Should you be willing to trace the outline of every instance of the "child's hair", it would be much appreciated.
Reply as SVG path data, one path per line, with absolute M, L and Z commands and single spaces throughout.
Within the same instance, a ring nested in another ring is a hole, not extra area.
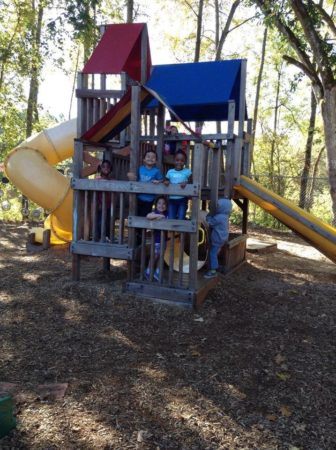
M 181 150 L 178 150 L 176 151 L 174 156 L 176 157 L 178 155 L 183 155 L 185 163 L 187 159 L 185 152 Z
M 164 196 L 159 196 L 155 199 L 154 206 L 156 210 L 157 208 L 157 204 L 159 200 L 164 200 L 164 201 L 166 205 L 166 207 L 168 206 L 168 202 L 166 197 Z
M 157 160 L 157 154 L 155 150 L 153 149 L 147 149 L 144 154 L 143 157 L 144 159 L 148 153 L 154 153 Z
M 105 159 L 104 158 L 98 167 L 97 172 L 100 173 L 101 173 L 101 168 L 103 164 L 108 164 L 110 168 L 110 173 L 112 170 L 112 164 L 110 160 Z

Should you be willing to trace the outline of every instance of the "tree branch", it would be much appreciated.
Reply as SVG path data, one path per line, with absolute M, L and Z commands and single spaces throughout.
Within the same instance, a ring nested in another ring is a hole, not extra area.
M 309 15 L 306 7 L 301 0 L 290 0 L 293 9 L 301 25 L 304 32 L 306 38 L 310 46 L 314 56 L 321 78 L 323 85 L 330 84 L 335 82 L 333 74 L 330 65 L 329 57 L 324 48 L 324 42 L 321 38 L 316 30 L 312 21 Z
M 239 5 L 239 4 L 241 0 L 235 0 L 232 4 L 228 17 L 221 35 L 218 46 L 216 50 L 215 60 L 217 61 L 221 59 L 221 54 L 225 40 L 229 32 L 229 30 L 235 11 Z
M 271 18 L 274 24 L 281 34 L 283 34 L 288 40 L 291 46 L 296 53 L 301 63 L 309 69 L 310 73 L 315 73 L 317 78 L 319 78 L 315 68 L 308 55 L 302 48 L 301 42 L 289 27 L 281 21 L 279 14 L 275 14 L 269 5 L 269 1 L 265 0 L 256 0 L 255 2 L 260 8 L 267 17 Z
M 335 38 L 336 36 L 336 26 L 331 16 L 327 13 L 323 7 L 319 4 L 314 3 L 312 0 L 308 0 L 309 5 L 316 8 L 320 14 L 323 20 L 329 27 Z
M 297 67 L 301 70 L 309 77 L 313 84 L 318 85 L 321 90 L 323 90 L 323 87 L 320 80 L 316 74 L 316 71 L 312 72 L 309 68 L 299 61 L 287 55 L 283 55 L 283 59 L 290 64 L 291 64 Z

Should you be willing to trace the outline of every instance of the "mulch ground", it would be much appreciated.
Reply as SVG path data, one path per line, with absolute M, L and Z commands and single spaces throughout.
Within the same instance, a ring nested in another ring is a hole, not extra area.
M 0 224 L 0 382 L 12 383 L 17 428 L 0 441 L 0 448 L 29 449 L 247 449 L 330 450 L 336 448 L 336 408 L 335 345 L 336 282 L 335 267 L 332 263 L 302 258 L 280 251 L 269 254 L 250 254 L 244 268 L 222 279 L 217 288 L 210 293 L 201 311 L 193 312 L 138 299 L 121 291 L 125 270 L 123 263 L 116 264 L 107 276 L 102 272 L 100 260 L 84 259 L 81 282 L 71 282 L 71 260 L 67 249 L 54 249 L 38 254 L 27 254 L 25 248 L 26 228 Z M 54 397 L 40 387 L 56 383 L 61 385 L 60 395 Z M 293 241 L 303 243 L 298 238 L 290 237 Z

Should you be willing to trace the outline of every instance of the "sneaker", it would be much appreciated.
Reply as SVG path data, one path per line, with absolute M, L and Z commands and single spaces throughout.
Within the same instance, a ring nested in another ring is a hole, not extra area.
M 149 280 L 150 276 L 150 270 L 151 269 L 147 268 L 144 273 L 144 276 L 146 280 Z
M 156 269 L 153 276 L 155 277 L 153 278 L 157 281 L 160 281 L 160 274 L 159 269 Z
M 210 270 L 204 274 L 204 278 L 207 278 L 208 279 L 216 277 L 218 275 L 216 270 Z

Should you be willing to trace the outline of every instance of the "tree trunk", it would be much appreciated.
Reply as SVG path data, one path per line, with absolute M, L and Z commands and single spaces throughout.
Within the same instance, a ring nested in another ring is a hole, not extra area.
M 276 91 L 275 103 L 274 112 L 274 117 L 271 147 L 270 156 L 270 170 L 271 184 L 272 190 L 275 190 L 274 175 L 275 170 L 274 163 L 275 155 L 277 144 L 277 132 L 279 112 L 280 105 L 279 104 L 280 91 L 282 72 L 282 66 L 278 70 L 277 84 Z
M 262 46 L 262 50 L 260 63 L 257 82 L 256 89 L 253 118 L 253 127 L 250 145 L 251 161 L 251 165 L 253 165 L 254 173 L 256 173 L 254 158 L 253 152 L 254 148 L 255 136 L 258 118 L 258 114 L 260 95 L 261 84 L 263 73 L 265 58 L 266 51 L 267 35 L 268 30 L 266 26 L 265 28 L 263 38 Z
M 224 44 L 227 36 L 230 30 L 229 29 L 235 12 L 241 0 L 236 0 L 232 3 L 231 7 L 226 23 L 220 37 L 218 45 L 216 49 L 216 53 L 215 60 L 217 61 L 221 59 L 221 55 Z
M 321 159 L 322 154 L 325 148 L 325 146 L 323 146 L 320 150 L 314 164 L 313 171 L 311 179 L 311 183 L 309 191 L 306 197 L 306 210 L 309 212 L 312 208 L 314 201 L 314 194 L 316 182 L 316 178 L 318 173 L 319 164 Z
M 129 23 L 133 23 L 133 19 L 134 1 L 132 0 L 127 0 L 127 15 L 126 22 Z
M 197 17 L 197 29 L 196 36 L 195 49 L 194 62 L 199 62 L 200 56 L 201 40 L 202 24 L 203 14 L 203 10 L 204 0 L 199 0 L 199 5 Z
M 330 193 L 332 202 L 333 224 L 336 227 L 336 86 L 329 87 L 325 86 L 324 99 L 322 103 L 322 115 L 324 127 L 325 139 L 326 147 L 327 151 L 328 173 L 330 188 Z
M 34 123 L 38 122 L 38 115 L 37 104 L 39 84 L 40 66 L 40 47 L 41 41 L 42 21 L 44 8 L 40 5 L 37 12 L 37 23 L 32 25 L 36 27 L 35 32 L 33 36 L 32 47 L 32 63 L 30 81 L 29 93 L 27 105 L 26 137 L 30 137 L 32 133 Z
M 316 112 L 317 104 L 313 89 L 311 91 L 311 109 L 310 116 L 308 133 L 305 151 L 305 157 L 304 166 L 301 177 L 300 186 L 300 192 L 299 207 L 305 209 L 307 205 L 306 201 L 307 197 L 308 177 L 310 173 L 313 142 L 314 134 L 315 130 Z

